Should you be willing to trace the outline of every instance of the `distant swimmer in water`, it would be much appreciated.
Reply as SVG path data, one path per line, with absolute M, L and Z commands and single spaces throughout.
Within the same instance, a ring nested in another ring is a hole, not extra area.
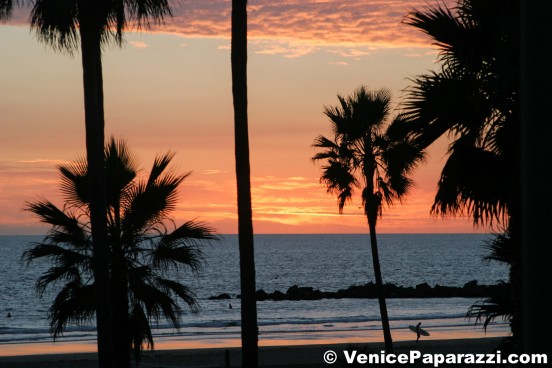
M 229 309 L 233 309 L 232 305 L 231 304 L 230 302 L 229 304 Z
M 8 311 L 7 318 L 11 318 L 11 316 L 12 318 L 11 313 L 10 314 Z

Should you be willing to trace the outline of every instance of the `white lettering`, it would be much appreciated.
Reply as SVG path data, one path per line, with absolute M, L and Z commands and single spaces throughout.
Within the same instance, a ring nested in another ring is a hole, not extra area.
M 421 357 L 421 355 L 420 351 L 410 351 L 410 362 L 413 363 Z
M 399 364 L 407 364 L 409 361 L 409 356 L 406 354 L 401 354 L 398 356 L 398 360 Z
M 445 356 L 442 354 L 435 354 L 434 365 L 434 367 L 438 367 L 441 364 L 445 362 Z
M 356 354 L 357 356 L 357 352 L 356 350 L 352 351 L 352 354 L 350 355 L 349 351 L 345 350 L 344 352 L 345 358 L 347 362 L 347 364 L 353 364 L 355 360 Z

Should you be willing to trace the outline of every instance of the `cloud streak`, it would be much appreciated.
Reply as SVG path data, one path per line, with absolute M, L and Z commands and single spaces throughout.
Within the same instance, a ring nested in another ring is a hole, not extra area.
M 427 38 L 419 33 L 400 23 L 413 8 L 422 9 L 432 3 L 424 0 L 360 0 L 356 1 L 344 0 L 292 0 L 284 1 L 258 0 L 249 4 L 249 38 L 254 42 L 260 40 L 268 40 L 313 47 L 344 45 L 365 45 L 375 47 L 428 47 Z M 205 37 L 230 38 L 230 26 L 231 2 L 227 0 L 197 0 L 184 3 L 176 8 L 174 18 L 167 23 L 163 30 L 189 37 Z M 454 1 L 446 0 L 445 3 L 451 5 Z
M 452 7 L 455 1 L 451 0 L 430 1 L 424 0 L 286 0 L 279 1 L 267 0 L 258 0 L 249 3 L 248 36 L 253 52 L 261 54 L 278 55 L 290 58 L 298 57 L 328 48 L 341 53 L 343 47 L 347 50 L 342 57 L 359 57 L 374 49 L 403 47 L 414 48 L 426 48 L 430 45 L 428 38 L 420 32 L 401 23 L 406 15 L 414 9 L 422 9 L 442 3 Z M 173 17 L 166 20 L 165 24 L 155 27 L 150 31 L 176 34 L 184 37 L 229 39 L 231 32 L 231 0 L 191 0 L 173 4 Z M 11 24 L 22 24 L 28 22 L 28 11 L 18 9 Z M 139 48 L 148 47 L 142 42 L 133 42 L 132 46 Z

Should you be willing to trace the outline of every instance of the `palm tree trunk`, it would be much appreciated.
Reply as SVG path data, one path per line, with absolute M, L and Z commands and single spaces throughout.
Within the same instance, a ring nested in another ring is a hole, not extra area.
M 247 0 L 232 0 L 232 29 L 231 52 L 232 84 L 235 132 L 235 151 L 237 186 L 238 224 L 240 263 L 241 309 L 242 363 L 245 368 L 258 368 L 258 340 L 255 274 L 254 251 L 251 199 L 250 168 L 249 157 L 247 98 Z
M 111 293 L 113 324 L 113 357 L 116 368 L 131 368 L 131 363 L 130 355 L 131 351 L 131 343 L 129 317 L 128 278 L 124 252 L 120 243 L 114 245 L 111 267 Z
M 385 349 L 388 354 L 393 353 L 393 346 L 391 334 L 384 290 L 381 272 L 378 249 L 376 231 L 377 212 L 367 215 L 370 236 L 371 248 L 374 272 L 377 290 L 378 290 L 378 299 L 385 344 Z
M 101 61 L 100 30 L 82 20 L 80 30 L 82 55 L 85 116 L 86 146 L 88 167 L 90 202 L 90 212 L 93 252 L 93 268 L 96 291 L 96 307 L 98 354 L 99 368 L 113 368 L 112 343 L 111 312 L 109 276 L 109 253 L 107 231 L 107 198 L 106 175 L 104 165 L 104 123 L 102 66 Z

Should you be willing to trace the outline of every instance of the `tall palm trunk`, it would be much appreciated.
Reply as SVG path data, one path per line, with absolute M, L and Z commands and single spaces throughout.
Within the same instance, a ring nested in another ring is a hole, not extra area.
M 82 20 L 80 30 L 82 55 L 85 116 L 86 146 L 88 167 L 90 204 L 90 212 L 93 254 L 93 268 L 96 291 L 96 312 L 97 324 L 98 360 L 100 368 L 113 368 L 112 341 L 112 327 L 110 295 L 109 266 L 109 254 L 107 230 L 107 195 L 106 176 L 104 164 L 104 122 L 103 99 L 103 80 L 102 75 L 100 31 L 93 20 Z
M 132 340 L 130 330 L 129 302 L 128 273 L 128 269 L 126 261 L 124 244 L 121 238 L 121 211 L 120 207 L 121 195 L 119 192 L 118 200 L 111 204 L 113 206 L 112 213 L 108 208 L 108 215 L 110 215 L 110 223 L 114 221 L 114 226 L 112 231 L 108 231 L 110 237 L 111 257 L 111 295 L 113 326 L 113 355 L 114 363 L 117 368 L 131 368 L 131 361 L 130 357 Z
M 241 317 L 242 355 L 243 367 L 254 368 L 258 367 L 258 340 L 255 274 L 254 251 L 251 199 L 250 168 L 249 157 L 247 98 L 247 0 L 232 0 L 232 29 L 231 52 L 232 84 L 235 132 L 235 151 L 237 186 L 238 222 L 240 265 L 241 306 Z
M 111 295 L 113 323 L 113 357 L 116 368 L 131 368 L 130 349 L 131 343 L 129 319 L 128 276 L 126 272 L 127 268 L 124 251 L 121 244 L 114 242 L 111 269 Z
M 376 232 L 376 226 L 378 211 L 378 207 L 377 203 L 378 201 L 373 194 L 366 201 L 365 206 L 369 229 L 372 256 L 375 279 L 378 292 L 378 299 L 385 344 L 385 349 L 388 354 L 393 352 L 393 346 L 391 334 L 384 290 L 379 257 Z

